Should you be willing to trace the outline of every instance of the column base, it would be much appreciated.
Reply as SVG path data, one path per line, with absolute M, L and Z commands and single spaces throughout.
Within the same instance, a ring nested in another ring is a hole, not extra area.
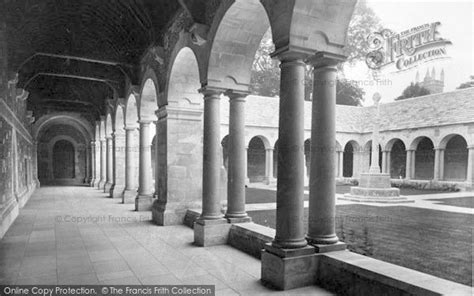
M 125 189 L 122 193 L 122 203 L 125 204 L 133 204 L 135 203 L 135 199 L 137 196 L 137 189 Z
M 151 195 L 140 195 L 140 194 L 136 196 L 135 203 L 135 211 L 150 211 L 152 207 L 153 201 L 153 196 Z
M 90 186 L 91 187 L 95 187 L 96 185 L 96 179 L 92 178 L 94 179 L 91 179 Z
M 226 218 L 228 222 L 232 224 L 239 223 L 248 223 L 252 222 L 252 218 L 248 216 L 236 217 L 229 217 L 225 216 L 225 220 Z
M 98 182 L 96 187 L 100 190 L 101 189 L 103 190 L 105 185 L 105 181 L 101 180 L 98 181 L 100 182 Z
M 315 252 L 314 247 L 308 246 L 297 249 L 282 249 L 274 247 L 268 242 L 261 254 L 261 281 L 266 285 L 281 290 L 286 290 L 313 285 L 317 278 L 317 274 L 319 257 Z
M 155 199 L 153 203 L 151 211 L 152 211 L 152 218 L 153 222 L 160 226 L 177 225 L 183 225 L 187 210 L 187 206 L 180 203 L 167 203 L 163 201 L 158 199 L 155 194 Z
M 125 188 L 125 186 L 121 185 L 115 185 L 112 190 L 111 195 L 112 198 L 121 199 L 122 197 L 123 192 Z
M 224 218 L 212 220 L 204 220 L 199 218 L 194 224 L 194 244 L 196 245 L 205 247 L 210 246 L 227 244 L 228 237 L 231 226 Z
M 347 246 L 346 243 L 338 241 L 337 243 L 333 244 L 310 244 L 315 248 L 315 252 L 318 253 L 324 253 L 338 251 L 342 251 L 346 250 Z
M 104 193 L 110 194 L 109 195 L 109 197 L 112 198 L 112 194 L 114 185 L 115 184 L 107 182 L 104 186 Z

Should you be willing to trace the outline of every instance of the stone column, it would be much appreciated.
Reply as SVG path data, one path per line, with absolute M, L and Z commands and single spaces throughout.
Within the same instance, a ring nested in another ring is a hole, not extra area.
M 125 141 L 125 135 L 122 129 L 118 132 L 114 132 L 114 186 L 112 190 L 111 197 L 118 198 L 122 199 L 123 193 L 125 189 L 125 170 L 126 166 L 125 161 L 126 148 Z
M 265 160 L 265 183 L 269 185 L 270 184 L 274 183 L 273 170 L 273 164 L 274 160 L 273 159 L 273 155 L 274 149 L 271 147 L 265 149 L 266 153 Z
M 384 150 L 383 152 L 382 150 L 382 165 L 381 172 L 383 173 L 387 173 L 387 155 L 388 151 Z
M 245 98 L 248 94 L 231 92 L 226 94 L 230 98 L 229 121 L 228 153 L 227 204 L 227 211 L 225 217 L 231 223 L 251 222 L 251 220 L 245 210 L 245 180 L 246 176 L 245 155 L 246 151 L 245 146 Z
M 90 167 L 91 155 L 91 150 L 89 145 L 86 145 L 85 150 L 85 174 L 84 183 L 89 183 L 90 181 L 90 171 L 91 165 Z
M 149 139 L 150 131 L 150 125 L 152 121 L 143 120 L 139 121 L 140 127 L 139 129 L 140 133 L 139 146 L 139 181 L 138 194 L 135 200 L 135 211 L 144 211 L 151 210 L 153 199 L 152 177 L 151 156 L 151 140 Z
M 338 168 L 339 166 L 338 173 L 338 177 L 343 178 L 343 167 L 344 169 L 343 163 L 344 151 L 338 151 Z
M 440 156 L 441 148 L 434 148 L 435 152 L 434 165 L 434 169 L 433 180 L 436 181 L 440 180 L 440 170 L 441 160 Z
M 106 148 L 106 139 L 104 138 L 100 140 L 101 147 L 100 145 L 101 153 L 101 178 L 99 184 L 99 190 L 104 190 L 106 182 L 107 175 L 106 171 L 107 173 Z
M 135 134 L 138 128 L 134 126 L 130 127 L 130 126 L 125 128 L 125 189 L 122 195 L 122 203 L 132 203 L 137 194 L 136 176 L 135 172 L 137 164 L 137 159 L 136 159 L 138 147 L 136 140 Z
M 439 180 L 444 180 L 444 169 L 445 149 L 441 149 L 440 151 L 439 160 L 440 158 L 439 169 Z
M 100 139 L 97 139 L 95 143 L 96 149 L 95 157 L 96 159 L 96 163 L 95 167 L 96 171 L 96 175 L 94 185 L 95 188 L 99 188 L 99 186 L 101 178 L 101 144 Z
M 277 187 L 276 234 L 270 249 L 266 249 L 270 252 L 279 252 L 273 249 L 291 249 L 304 248 L 307 244 L 304 231 L 304 142 L 304 88 L 305 64 L 301 56 L 290 53 L 286 53 L 279 56 L 281 62 L 280 66 L 281 70 L 279 120 L 279 147 Z M 335 138 L 332 143 L 334 146 Z
M 227 240 L 228 227 L 227 220 L 223 218 L 221 210 L 221 202 L 219 193 L 220 189 L 219 187 L 221 162 L 220 153 L 220 96 L 222 91 L 206 87 L 199 90 L 204 96 L 204 116 L 203 139 L 203 154 L 202 199 L 202 212 L 200 216 L 194 224 L 194 241 L 196 245 L 205 246 L 220 244 L 225 244 Z
M 474 185 L 474 146 L 468 146 L 468 155 L 467 174 L 467 180 L 466 180 L 469 186 L 470 186 L 472 190 Z
M 104 188 L 104 192 L 110 195 L 108 196 L 112 198 L 112 192 L 114 185 L 114 136 L 109 134 L 106 138 L 106 183 Z
M 93 187 L 95 184 L 97 175 L 96 174 L 96 148 L 95 141 L 91 141 L 90 147 L 91 155 L 91 174 L 90 187 Z
M 309 243 L 315 246 L 317 251 L 321 252 L 341 249 L 345 249 L 345 244 L 340 243 L 335 231 L 335 226 L 336 210 L 335 203 L 336 199 L 335 172 L 336 161 L 335 157 L 336 129 L 336 77 L 337 71 L 336 66 L 338 62 L 342 60 L 342 57 L 329 55 L 322 53 L 317 53 L 313 61 L 314 69 L 314 77 L 312 111 L 311 158 L 310 188 L 309 207 L 309 218 L 307 239 Z M 333 247 L 328 248 L 327 245 L 333 245 Z M 374 160 L 378 163 L 377 159 Z
M 408 180 L 410 180 L 414 178 L 414 164 L 415 150 L 411 149 L 407 149 L 409 150 L 406 150 L 406 175 L 405 179 Z

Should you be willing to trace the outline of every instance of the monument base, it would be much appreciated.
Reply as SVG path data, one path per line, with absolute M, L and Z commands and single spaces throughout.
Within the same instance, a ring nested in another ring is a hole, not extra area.
M 338 199 L 360 202 L 387 203 L 407 203 L 414 202 L 414 200 L 410 200 L 403 196 L 400 196 L 400 190 L 397 188 L 391 188 L 390 175 L 386 174 L 362 173 L 358 187 L 351 187 L 350 192 L 342 197 Z

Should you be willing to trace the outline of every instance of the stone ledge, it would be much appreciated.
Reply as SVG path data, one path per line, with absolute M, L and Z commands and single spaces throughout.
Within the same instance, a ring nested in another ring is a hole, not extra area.
M 333 252 L 314 254 L 319 260 L 314 284 L 342 295 L 419 295 L 471 295 L 471 287 L 440 278 L 407 268 L 347 251 L 335 251 Z M 230 229 L 228 240 L 228 244 L 248 254 L 260 259 L 262 250 L 265 244 L 272 241 L 275 235 L 275 230 L 255 223 L 243 223 L 241 224 L 233 224 Z
M 316 284 L 338 294 L 351 295 L 403 295 L 407 294 L 412 295 L 472 295 L 471 287 L 460 284 L 396 265 L 347 251 L 341 251 L 329 253 L 321 254 L 317 276 Z
M 275 230 L 258 224 L 252 223 L 243 223 L 241 224 L 233 224 L 230 230 L 228 240 L 228 244 L 235 248 L 240 250 L 257 258 L 261 259 L 261 250 L 264 249 L 266 243 L 271 242 L 275 236 Z

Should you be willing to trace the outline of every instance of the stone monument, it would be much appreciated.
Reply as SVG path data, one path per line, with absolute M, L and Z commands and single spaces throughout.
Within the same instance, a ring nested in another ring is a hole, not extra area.
M 379 104 L 381 97 L 379 93 L 375 93 L 373 97 L 375 112 L 372 139 L 371 165 L 368 173 L 361 173 L 359 186 L 355 187 L 351 187 L 350 191 L 351 192 L 338 199 L 362 202 L 393 203 L 413 202 L 413 200 L 408 200 L 406 197 L 400 196 L 400 192 L 398 188 L 391 188 L 390 174 L 385 173 L 381 173 L 379 165 Z

